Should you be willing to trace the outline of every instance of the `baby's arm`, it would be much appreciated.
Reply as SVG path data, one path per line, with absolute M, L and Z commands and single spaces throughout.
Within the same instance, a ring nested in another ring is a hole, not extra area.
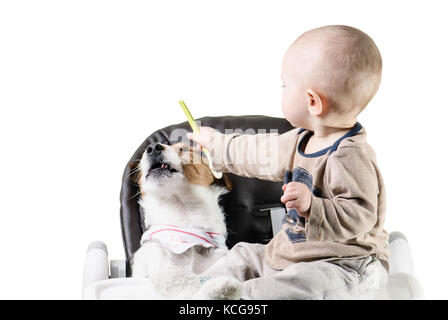
M 325 174 L 325 178 L 330 188 L 332 193 L 325 198 L 312 196 L 308 224 L 308 236 L 309 240 L 341 240 L 352 239 L 367 233 L 373 229 L 378 220 L 377 212 L 379 188 L 377 171 L 372 162 L 367 155 L 358 149 L 346 147 L 331 156 L 327 163 Z
M 190 133 L 186 136 L 205 147 L 210 151 L 214 168 L 219 171 L 228 172 L 247 177 L 254 177 L 265 180 L 278 181 L 283 181 L 286 165 L 296 145 L 297 133 L 298 129 L 294 129 L 282 134 L 273 133 L 261 134 L 241 134 L 237 133 L 227 134 L 222 134 L 209 127 L 200 127 L 200 133 Z

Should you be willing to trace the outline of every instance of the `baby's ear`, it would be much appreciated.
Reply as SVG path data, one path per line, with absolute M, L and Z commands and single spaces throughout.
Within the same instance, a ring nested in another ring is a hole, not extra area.
M 324 108 L 322 100 L 319 94 L 315 91 L 311 89 L 307 89 L 306 93 L 308 98 L 307 107 L 309 113 L 314 116 L 319 116 L 324 112 Z

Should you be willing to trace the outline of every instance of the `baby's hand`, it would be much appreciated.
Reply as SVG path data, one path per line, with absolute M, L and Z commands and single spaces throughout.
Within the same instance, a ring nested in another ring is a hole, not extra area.
M 282 186 L 282 190 L 284 191 L 284 195 L 280 198 L 281 202 L 285 204 L 287 209 L 295 209 L 299 215 L 308 219 L 309 215 L 309 210 L 311 203 L 311 193 L 305 184 L 297 182 L 291 182 Z
M 199 127 L 200 133 L 187 133 L 187 138 L 188 138 L 194 141 L 208 149 L 212 148 L 212 138 L 213 134 L 216 130 L 210 127 L 201 127 L 203 126 Z

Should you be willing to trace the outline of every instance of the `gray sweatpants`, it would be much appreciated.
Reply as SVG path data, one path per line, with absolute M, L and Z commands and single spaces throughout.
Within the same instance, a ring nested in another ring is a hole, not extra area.
M 280 271 L 271 269 L 266 263 L 264 257 L 264 245 L 241 242 L 234 246 L 227 254 L 218 260 L 199 276 L 207 278 L 224 275 L 231 276 L 243 282 L 244 294 L 243 299 L 373 299 L 378 288 L 386 284 L 387 280 L 387 272 L 378 259 L 370 256 L 357 259 L 342 259 L 330 261 L 317 261 L 296 263 Z

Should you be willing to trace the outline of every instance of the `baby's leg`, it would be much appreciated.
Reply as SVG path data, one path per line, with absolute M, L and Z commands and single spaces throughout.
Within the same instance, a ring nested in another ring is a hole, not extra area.
M 265 246 L 261 244 L 253 244 L 244 242 L 240 242 L 227 252 L 227 254 L 216 261 L 206 270 L 199 275 L 203 279 L 212 278 L 220 276 L 230 276 L 242 282 L 251 279 L 256 278 L 263 274 L 267 266 L 264 261 L 264 250 Z
M 232 285 L 230 287 L 238 288 L 238 292 L 243 299 L 247 299 L 249 298 L 245 292 L 244 287 L 247 281 L 245 280 L 253 279 L 276 272 L 267 266 L 264 259 L 264 252 L 265 246 L 260 244 L 254 244 L 242 242 L 237 244 L 224 256 L 219 259 L 206 270 L 200 274 L 201 279 L 205 281 L 204 288 L 210 287 L 209 292 L 222 292 L 223 289 L 215 290 L 216 284 L 227 282 Z M 240 285 L 239 286 L 233 281 L 237 281 Z M 221 289 L 227 286 L 220 285 Z
M 387 281 L 387 272 L 377 259 L 370 257 L 358 259 L 343 259 L 331 262 L 319 261 L 295 263 L 282 271 L 274 272 L 261 278 L 252 279 L 244 282 L 243 288 L 248 297 L 252 299 L 349 299 L 370 298 L 367 293 L 372 293 Z

